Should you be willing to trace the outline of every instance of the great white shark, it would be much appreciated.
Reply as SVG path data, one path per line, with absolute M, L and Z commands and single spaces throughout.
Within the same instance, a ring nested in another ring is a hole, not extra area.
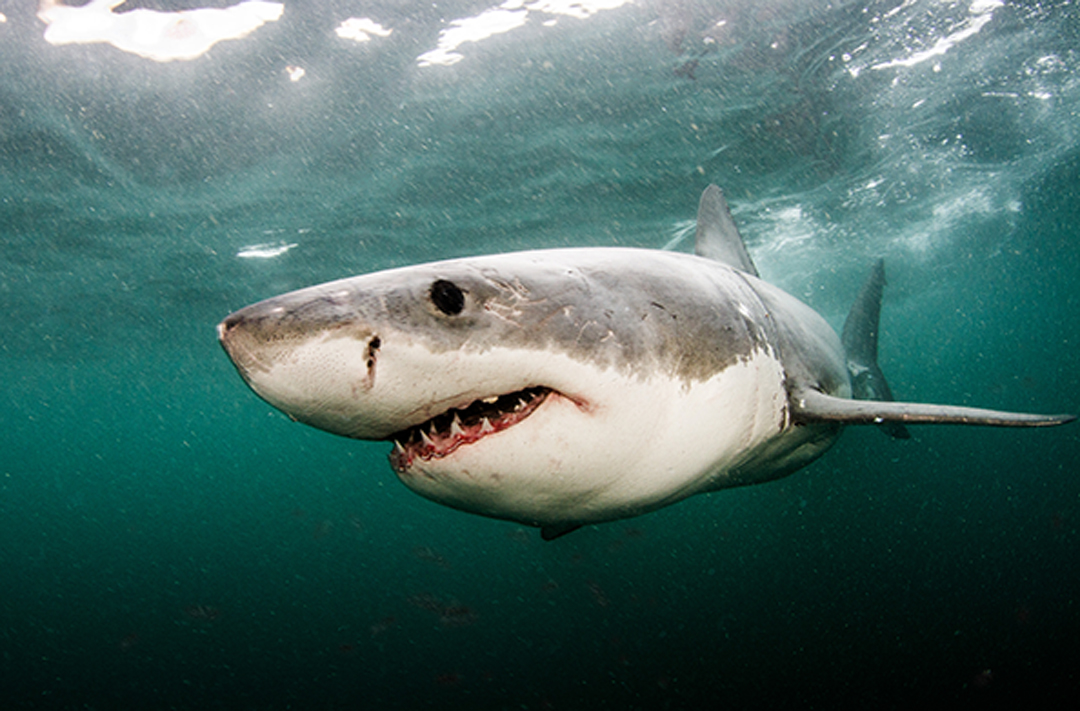
M 637 516 L 703 492 L 765 482 L 786 476 L 823 455 L 847 424 L 880 424 L 892 437 L 907 437 L 907 424 L 954 424 L 1035 427 L 1068 423 L 1074 416 L 1022 414 L 952 406 L 895 402 L 877 362 L 878 323 L 885 276 L 883 262 L 874 264 L 839 337 L 819 314 L 786 292 L 761 280 L 718 187 L 709 185 L 699 201 L 695 255 L 633 248 L 585 248 L 530 251 L 442 261 L 347 278 L 271 298 L 232 313 L 218 325 L 218 338 L 244 380 L 260 397 L 293 419 L 344 437 L 392 442 L 391 467 L 405 485 L 428 499 L 468 512 L 539 527 L 548 541 L 583 525 Z

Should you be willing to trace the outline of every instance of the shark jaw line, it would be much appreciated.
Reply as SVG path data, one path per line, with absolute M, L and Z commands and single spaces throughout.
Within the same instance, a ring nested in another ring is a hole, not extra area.
M 404 474 L 417 458 L 427 461 L 448 456 L 464 445 L 472 444 L 491 434 L 505 430 L 523 421 L 545 402 L 549 396 L 560 394 L 548 387 L 535 386 L 499 396 L 493 396 L 477 400 L 462 408 L 452 408 L 422 423 L 396 433 L 390 437 L 395 446 L 389 457 L 392 468 L 399 474 Z

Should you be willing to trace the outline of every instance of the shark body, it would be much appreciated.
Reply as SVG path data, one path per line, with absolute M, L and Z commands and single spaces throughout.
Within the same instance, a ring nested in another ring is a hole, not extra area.
M 718 188 L 709 186 L 700 201 L 695 255 L 641 249 L 593 248 L 533 251 L 436 262 L 344 279 L 275 297 L 232 313 L 218 327 L 219 339 L 245 381 L 258 395 L 293 419 L 348 438 L 392 441 L 391 465 L 403 484 L 431 500 L 472 513 L 538 526 L 547 540 L 584 525 L 640 515 L 702 492 L 768 481 L 788 475 L 826 452 L 846 424 L 879 424 L 893 437 L 907 437 L 905 423 L 1047 426 L 1071 421 L 1074 417 L 1019 414 L 956 407 L 894 402 L 877 363 L 877 331 L 885 268 L 878 262 L 860 293 L 840 337 L 812 308 L 760 279 Z

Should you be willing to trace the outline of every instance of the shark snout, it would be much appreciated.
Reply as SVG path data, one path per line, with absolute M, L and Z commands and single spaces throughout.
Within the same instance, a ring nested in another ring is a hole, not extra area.
M 250 383 L 250 371 L 254 363 L 251 334 L 245 329 L 245 319 L 235 312 L 219 323 L 216 328 L 219 343 L 243 378 Z
M 346 322 L 340 309 L 329 299 L 304 297 L 306 292 L 295 292 L 247 306 L 227 316 L 216 327 L 219 342 L 243 376 L 250 381 L 253 371 L 267 367 L 301 343 L 325 331 L 328 327 Z
M 290 319 L 290 311 L 272 299 L 249 306 L 230 314 L 217 325 L 216 329 L 219 342 L 242 376 L 253 387 L 252 377 L 259 371 L 264 371 L 293 347 L 298 340 L 302 340 L 306 330 L 296 324 L 294 319 Z M 286 326 L 292 321 L 292 329 Z
M 223 348 L 231 357 L 230 344 L 232 335 L 235 330 L 241 323 L 241 319 L 236 318 L 235 313 L 222 321 L 216 326 L 217 337 L 220 344 Z
M 361 315 L 349 311 L 347 305 L 329 295 L 308 292 L 286 295 L 248 306 L 224 318 L 216 327 L 219 343 L 249 387 L 264 400 L 293 419 L 343 436 L 381 439 L 402 428 L 396 421 L 389 421 L 373 391 L 377 374 L 382 371 L 381 353 L 383 338 Z

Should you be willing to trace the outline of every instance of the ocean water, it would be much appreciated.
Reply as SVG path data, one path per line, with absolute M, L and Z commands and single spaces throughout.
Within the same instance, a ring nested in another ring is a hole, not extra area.
M 261 298 L 333 278 L 441 258 L 541 247 L 622 245 L 686 250 L 699 193 L 710 182 L 723 186 L 762 276 L 811 304 L 838 327 L 872 259 L 884 256 L 888 270 L 880 358 L 897 398 L 1039 412 L 1080 411 L 1080 14 L 1074 2 L 642 0 L 627 3 L 286 1 L 280 17 L 185 60 L 159 61 L 132 50 L 128 21 L 90 6 L 72 21 L 51 17 L 50 33 L 109 25 L 111 42 L 53 43 L 31 3 L 0 3 L 0 708 L 66 709 L 318 709 L 1075 708 L 1080 706 L 1080 426 L 1033 431 L 921 426 L 906 443 L 852 427 L 823 459 L 780 482 L 700 496 L 641 518 L 586 528 L 548 544 L 533 529 L 459 513 L 416 497 L 395 480 L 385 444 L 344 440 L 291 422 L 248 391 L 216 343 L 214 325 L 229 312 Z M 168 15 L 150 44 L 160 51 L 186 49 L 207 29 L 190 16 Z M 201 4 L 161 0 L 117 7 L 182 13 Z

